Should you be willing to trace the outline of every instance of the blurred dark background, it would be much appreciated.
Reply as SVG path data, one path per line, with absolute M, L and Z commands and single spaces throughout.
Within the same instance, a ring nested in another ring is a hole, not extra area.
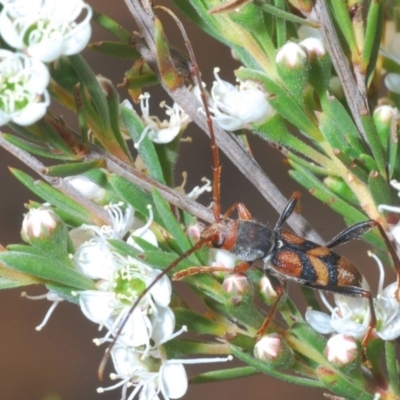
M 47 326 L 40 333 L 34 330 L 41 321 L 50 305 L 48 301 L 29 301 L 20 297 L 21 289 L 0 292 L 0 399 L 17 400 L 81 400 L 116 400 L 120 398 L 120 390 L 99 394 L 95 393 L 99 383 L 97 379 L 97 368 L 104 352 L 92 343 L 92 339 L 99 335 L 96 326 L 85 318 L 77 307 L 66 302 L 60 304 Z M 264 375 L 217 384 L 191 385 L 185 398 L 193 400 L 214 398 L 236 400 L 244 398 L 255 399 L 323 399 L 323 392 L 298 387 L 280 382 Z M 325 239 L 329 239 L 344 227 L 343 222 L 326 207 L 318 203 L 289 178 L 282 156 L 254 136 L 250 141 L 256 158 L 267 173 L 288 198 L 295 190 L 302 190 L 302 213 Z M 24 211 L 23 203 L 34 197 L 8 173 L 7 166 L 22 168 L 21 164 L 3 151 L 0 160 L 0 171 L 2 188 L 0 206 L 0 244 L 20 243 L 19 233 Z M 245 203 L 255 218 L 263 222 L 275 223 L 277 215 L 256 190 L 226 158 L 222 157 L 223 169 L 221 186 L 223 210 L 238 201 Z M 183 16 L 182 21 L 191 40 L 205 82 L 210 87 L 213 80 L 212 69 L 218 65 L 221 69 L 221 77 L 234 83 L 232 70 L 239 66 L 231 57 L 229 50 L 208 37 Z M 176 171 L 178 185 L 183 169 L 189 172 L 188 190 L 199 183 L 202 176 L 211 177 L 211 159 L 209 139 L 191 124 L 186 133 L 194 139 L 191 143 L 183 143 L 181 155 Z M 97 73 L 110 78 L 116 83 L 122 82 L 124 71 L 129 68 L 129 61 L 110 59 L 86 50 L 87 59 Z M 110 15 L 130 30 L 134 30 L 133 22 L 123 0 L 114 1 L 90 0 L 90 4 L 96 9 Z M 164 23 L 170 42 L 183 49 L 184 45 L 177 28 L 168 16 L 162 15 Z M 352 243 L 341 252 L 362 265 L 366 259 L 364 249 L 360 243 Z M 159 102 L 164 99 L 171 103 L 161 91 L 153 90 L 154 96 L 161 96 L 151 100 L 151 114 L 157 112 Z M 92 23 L 93 29 L 92 42 L 108 38 L 107 34 Z M 45 287 L 28 287 L 28 294 L 45 294 Z M 207 205 L 211 200 L 210 195 L 203 195 L 202 200 Z M 290 287 L 292 294 L 299 291 L 293 283 Z M 368 269 L 374 270 L 373 262 L 368 260 Z M 127 94 L 121 91 L 121 100 L 127 98 Z M 189 376 L 196 368 L 189 367 L 188 372 Z M 165 0 L 164 5 L 171 5 Z

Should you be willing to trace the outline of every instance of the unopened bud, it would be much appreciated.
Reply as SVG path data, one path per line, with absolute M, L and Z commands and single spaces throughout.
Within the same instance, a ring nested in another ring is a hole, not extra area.
M 262 337 L 256 344 L 254 350 L 254 354 L 256 358 L 267 363 L 276 368 L 281 369 L 285 369 L 290 368 L 294 361 L 293 351 L 291 349 L 288 345 L 285 339 L 280 335 L 276 333 L 272 333 Z
M 336 366 L 341 367 L 353 362 L 357 359 L 359 353 L 357 345 L 355 339 L 347 335 L 343 334 L 336 334 L 329 339 L 326 346 L 325 351 L 325 355 L 329 362 Z
M 275 302 L 278 297 L 278 293 L 275 290 L 270 280 L 267 276 L 264 275 L 260 280 L 259 282 L 260 288 L 260 294 L 262 298 L 267 305 L 271 305 Z
M 397 142 L 398 128 L 397 126 L 399 118 L 399 114 L 398 109 L 387 105 L 383 105 L 375 109 L 373 114 L 373 118 L 377 131 L 380 142 L 383 148 L 387 149 L 389 140 L 394 143 L 397 148 Z
M 328 89 L 330 82 L 332 67 L 331 61 L 329 56 L 321 39 L 314 37 L 308 37 L 299 43 L 302 47 L 306 49 L 310 65 L 309 80 L 313 87 L 320 91 L 325 91 Z
M 58 223 L 60 222 L 56 214 L 50 209 L 44 207 L 30 210 L 24 217 L 22 226 L 21 235 L 24 241 L 28 243 L 37 239 L 47 239 L 52 237 L 56 229 Z
M 21 236 L 24 241 L 34 246 L 39 247 L 54 254 L 55 253 L 66 255 L 67 251 L 68 235 L 66 227 L 55 213 L 51 209 L 44 207 L 30 210 L 25 216 L 22 225 Z
M 227 274 L 224 279 L 222 286 L 223 290 L 229 294 L 233 296 L 241 296 L 248 291 L 249 287 L 249 285 L 247 277 L 243 275 L 239 274 Z
M 284 45 L 280 48 L 276 55 L 276 64 L 284 66 L 288 68 L 304 68 L 307 62 L 307 55 L 305 51 L 297 44 L 293 42 L 289 41 Z
M 279 49 L 276 55 L 276 60 L 278 72 L 279 74 L 294 97 L 302 98 L 305 87 L 306 86 L 309 74 L 309 63 L 307 53 L 302 47 L 295 43 L 289 41 Z

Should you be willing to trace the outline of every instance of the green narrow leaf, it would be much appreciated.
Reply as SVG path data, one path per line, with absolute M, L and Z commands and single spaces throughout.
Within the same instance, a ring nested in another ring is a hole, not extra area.
M 299 17 L 296 15 L 286 11 L 283 9 L 272 5 L 261 0 L 255 0 L 254 3 L 260 8 L 274 16 L 281 19 L 298 24 L 303 25 L 309 26 L 314 28 L 318 28 L 317 24 L 311 21 L 304 18 Z
M 390 134 L 388 138 L 388 169 L 389 179 L 392 179 L 394 174 L 400 172 L 400 157 L 398 156 L 399 140 L 399 130 L 396 126 Z
M 108 16 L 99 12 L 95 11 L 93 14 L 92 20 L 104 29 L 119 39 L 124 43 L 129 44 L 132 36 L 131 32 L 123 27 L 117 22 Z
M 382 2 L 378 1 L 373 1 L 369 3 L 369 6 L 366 24 L 365 37 L 363 52 L 362 57 L 362 69 L 367 72 L 367 83 L 374 72 L 381 42 L 382 27 L 383 13 L 383 7 Z
M 328 3 L 332 9 L 331 15 L 336 21 L 336 27 L 341 31 L 350 50 L 353 56 L 358 53 L 358 49 L 352 23 L 346 2 L 334 0 Z
M 31 254 L 24 252 L 8 251 L 6 252 L 0 253 L 0 261 L 10 268 L 38 277 L 42 279 L 51 281 L 74 288 L 84 290 L 95 289 L 95 285 L 91 280 L 72 268 L 67 264 L 61 262 L 53 257 L 48 257 Z
M 90 213 L 85 209 L 76 203 L 67 196 L 43 181 L 35 181 L 30 176 L 19 170 L 15 169 L 10 169 L 11 173 L 31 191 L 44 200 L 48 202 L 81 221 L 81 224 L 86 223 L 90 223 L 91 219 Z
M 139 188 L 132 183 L 121 177 L 117 175 L 112 174 L 108 176 L 108 181 L 116 192 L 120 197 L 124 201 L 129 204 L 145 218 L 149 215 L 148 205 L 151 205 L 153 207 L 154 217 L 155 222 L 161 226 L 165 227 L 162 219 L 158 211 L 155 207 L 152 197 L 145 191 Z
M 318 113 L 317 115 L 319 122 L 319 126 L 320 130 L 323 134 L 326 140 L 333 149 L 337 149 L 341 151 L 348 146 L 348 145 L 340 130 L 334 121 L 331 117 L 324 113 Z
M 7 289 L 17 288 L 18 287 L 24 286 L 28 285 L 24 282 L 21 282 L 8 279 L 1 276 L 0 277 L 0 290 Z M 33 282 L 32 283 L 33 285 Z
M 98 82 L 96 77 L 91 68 L 80 54 L 76 55 L 69 56 L 69 60 L 76 73 L 79 77 L 83 85 L 88 91 L 89 93 L 97 114 L 100 116 L 104 127 L 105 128 L 110 126 L 109 113 L 106 97 Z
M 78 175 L 83 174 L 93 169 L 104 168 L 106 164 L 104 159 L 99 159 L 91 161 L 65 164 L 52 166 L 47 168 L 46 174 L 50 176 L 62 177 L 66 177 Z
M 246 31 L 251 32 L 252 36 L 256 39 L 260 47 L 262 48 L 269 59 L 274 59 L 276 50 L 276 47 L 273 42 L 270 33 L 272 34 L 275 32 L 265 29 L 265 22 L 264 13 L 260 11 L 259 7 L 250 2 L 243 7 L 242 7 L 240 13 L 230 13 L 228 14 L 232 21 L 240 26 L 246 30 Z M 286 22 L 281 19 L 280 22 L 284 24 Z
M 211 318 L 208 318 L 191 310 L 187 308 L 174 307 L 174 312 L 176 319 L 177 324 L 180 326 L 186 325 L 189 331 L 198 334 L 214 335 L 218 337 L 224 336 L 226 328 L 225 326 L 217 322 Z
M 73 135 L 71 131 L 63 126 L 61 127 L 54 119 L 45 117 L 45 119 L 39 121 L 33 125 L 33 129 L 38 131 L 43 137 L 45 142 L 47 142 L 50 146 L 54 148 L 53 152 L 61 152 L 67 156 L 71 157 L 80 158 L 75 154 L 74 154 L 73 150 L 67 140 Z M 56 131 L 58 127 L 59 131 Z
M 36 155 L 47 158 L 69 161 L 75 161 L 78 157 L 72 154 L 68 155 L 61 153 L 57 153 L 51 150 L 48 146 L 37 143 L 34 143 L 20 138 L 14 135 L 8 134 L 3 134 L 4 139 L 10 143 L 28 152 L 28 153 Z
M 367 219 L 365 215 L 354 207 L 350 205 L 336 195 L 323 185 L 323 183 L 307 170 L 295 163 L 291 161 L 291 165 L 296 169 L 288 172 L 297 181 L 310 192 L 313 196 L 317 198 L 322 202 L 326 204 L 337 213 L 353 221 L 353 223 L 359 222 Z
M 129 159 L 131 158 L 129 149 L 128 149 L 126 141 L 123 137 L 120 128 L 120 100 L 119 95 L 115 87 L 111 83 L 107 85 L 107 95 L 106 99 L 108 107 L 110 119 L 110 124 L 113 134 L 113 141 L 116 141 L 119 147 Z
M 321 383 L 323 383 L 327 389 L 340 396 L 344 396 L 349 399 L 368 400 L 372 400 L 376 397 L 366 391 L 367 389 L 360 387 L 347 377 L 336 371 L 335 370 L 320 366 L 317 368 L 316 372 Z
M 306 158 L 312 160 L 320 165 L 328 166 L 332 162 L 325 156 L 311 146 L 305 143 L 304 141 L 289 133 L 289 128 L 285 120 L 278 113 L 274 113 L 266 122 L 260 125 L 252 124 L 252 131 L 262 137 L 262 138 L 291 150 L 302 155 Z
M 381 146 L 376 128 L 373 119 L 370 115 L 361 115 L 361 120 L 366 133 L 366 134 L 373 156 L 378 168 L 378 171 L 384 176 L 386 176 L 386 165 L 383 150 Z
M 280 18 L 276 18 L 276 34 L 277 40 L 276 38 L 277 48 L 283 47 L 282 46 L 286 43 L 287 39 L 287 28 L 285 19 Z M 275 0 L 274 2 L 277 9 L 281 11 L 285 12 L 285 2 L 282 0 Z
M 200 383 L 209 383 L 216 382 L 224 380 L 237 379 L 254 375 L 259 374 L 259 370 L 253 367 L 236 367 L 238 368 L 233 368 L 203 373 L 190 378 L 189 382 L 193 384 Z
M 147 135 L 140 143 L 138 150 L 140 156 L 142 160 L 149 172 L 150 176 L 159 181 L 165 183 L 162 167 L 154 145 Z M 134 143 L 138 143 L 145 128 L 142 120 L 132 107 L 122 106 L 121 109 L 121 117 L 128 132 Z
M 176 219 L 171 210 L 169 203 L 164 200 L 155 188 L 152 190 L 153 200 L 155 205 L 163 221 L 165 226 L 168 231 L 176 241 L 182 253 L 190 249 L 192 245 L 190 241 L 182 229 L 179 223 Z M 198 261 L 193 255 L 189 258 L 197 263 Z
M 396 347 L 394 341 L 385 341 L 385 345 L 386 365 L 391 388 L 396 397 L 400 399 L 400 371 L 398 362 L 396 356 Z
M 364 182 L 368 182 L 368 173 L 360 163 L 358 158 L 360 155 L 354 148 L 348 147 L 341 151 L 334 149 L 334 154 L 347 168 L 352 173 L 359 179 Z
M 375 205 L 378 206 L 382 204 L 391 205 L 396 204 L 397 202 L 396 198 L 393 196 L 392 191 L 385 179 L 376 171 L 372 171 L 369 175 L 369 179 L 368 183 Z
M 297 384 L 303 386 L 321 388 L 325 386 L 322 383 L 316 380 L 301 377 L 287 374 L 288 373 L 281 372 L 275 369 L 262 361 L 258 360 L 246 353 L 245 353 L 235 346 L 231 346 L 232 354 L 239 359 L 259 371 L 278 379 L 282 380 L 286 382 Z
M 320 98 L 322 107 L 324 112 L 331 118 L 332 122 L 336 125 L 340 132 L 340 135 L 345 138 L 349 145 L 353 148 L 359 153 L 365 153 L 366 151 L 362 142 L 357 128 L 352 119 L 347 111 L 337 98 L 331 95 L 325 95 Z

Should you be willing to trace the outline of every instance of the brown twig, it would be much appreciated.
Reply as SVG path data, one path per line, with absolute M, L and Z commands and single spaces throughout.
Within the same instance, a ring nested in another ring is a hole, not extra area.
M 92 217 L 93 224 L 102 225 L 111 225 L 111 220 L 107 212 L 101 207 L 87 198 L 83 196 L 66 181 L 57 177 L 52 177 L 46 174 L 46 166 L 44 165 L 32 155 L 10 143 L 0 134 L 0 146 L 2 147 L 38 174 L 43 179 L 52 186 L 69 197 L 89 212 Z
M 359 85 L 351 70 L 345 54 L 344 53 L 328 10 L 326 0 L 316 0 L 315 5 L 312 11 L 307 17 L 320 25 L 320 31 L 324 40 L 325 45 L 331 58 L 332 62 L 340 80 L 352 115 L 361 136 L 366 144 L 368 142 L 364 128 L 360 116 L 368 114 L 369 110 L 368 104 L 365 95 L 366 91 L 365 84 L 361 79 L 358 79 Z

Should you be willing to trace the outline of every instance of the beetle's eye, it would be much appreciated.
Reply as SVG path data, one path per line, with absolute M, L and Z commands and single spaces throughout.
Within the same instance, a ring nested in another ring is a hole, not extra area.
M 225 235 L 224 235 L 220 233 L 218 235 L 217 233 L 213 239 L 212 243 L 214 248 L 221 248 L 223 245 L 225 241 Z

